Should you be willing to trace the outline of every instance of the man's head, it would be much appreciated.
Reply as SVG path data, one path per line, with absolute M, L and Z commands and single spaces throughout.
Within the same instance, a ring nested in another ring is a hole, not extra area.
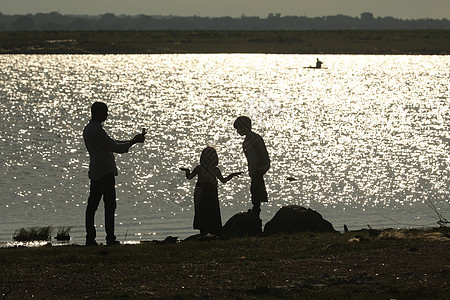
M 251 131 L 251 119 L 245 116 L 241 116 L 237 118 L 234 123 L 234 127 L 241 136 L 245 135 L 249 132 Z
M 108 114 L 108 109 L 106 104 L 102 102 L 96 102 L 92 104 L 91 108 L 91 112 L 92 120 L 96 121 L 100 123 L 104 122 L 107 118 Z

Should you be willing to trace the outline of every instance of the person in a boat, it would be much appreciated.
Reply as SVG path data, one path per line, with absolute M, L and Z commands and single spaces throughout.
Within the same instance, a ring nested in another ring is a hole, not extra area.
M 322 67 L 323 62 L 321 62 L 317 57 L 316 66 L 315 67 L 319 69 Z

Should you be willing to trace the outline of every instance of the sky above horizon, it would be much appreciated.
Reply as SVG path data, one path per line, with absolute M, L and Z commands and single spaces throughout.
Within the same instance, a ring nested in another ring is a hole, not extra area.
M 64 14 L 78 14 L 97 15 L 108 13 L 131 15 L 143 14 L 148 15 L 171 15 L 184 16 L 219 17 L 224 16 L 239 17 L 243 15 L 265 17 L 270 13 L 280 13 L 282 17 L 290 15 L 311 17 L 336 15 L 340 14 L 355 17 L 364 12 L 370 12 L 376 17 L 391 17 L 403 19 L 411 19 L 428 18 L 439 19 L 450 18 L 450 0 L 309 0 L 305 1 L 299 0 L 174 0 L 81 0 L 74 1 L 62 0 L 1 0 L 0 12 L 4 14 L 11 14 L 46 13 L 54 11 Z

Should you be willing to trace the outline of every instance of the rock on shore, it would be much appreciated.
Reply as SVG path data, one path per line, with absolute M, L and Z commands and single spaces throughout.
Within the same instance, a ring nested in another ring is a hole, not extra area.
M 309 231 L 312 232 L 338 232 L 333 227 L 331 223 L 326 220 L 317 212 L 311 209 L 296 205 L 289 205 L 281 208 L 269 222 L 267 222 L 264 228 L 264 234 L 293 233 Z
M 262 222 L 260 218 L 252 216 L 249 212 L 240 212 L 229 219 L 223 227 L 222 230 L 222 234 L 227 237 L 235 237 L 254 236 L 258 235 L 262 233 Z

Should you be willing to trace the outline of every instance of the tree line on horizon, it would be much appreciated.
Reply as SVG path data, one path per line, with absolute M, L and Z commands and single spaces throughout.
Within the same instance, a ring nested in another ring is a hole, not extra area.
M 0 31 L 80 31 L 103 30 L 427 30 L 431 29 L 440 30 L 450 30 L 450 19 L 417 19 L 405 20 L 392 17 L 374 17 L 372 13 L 362 13 L 359 18 L 341 15 L 319 17 L 291 16 L 283 16 L 271 13 L 266 18 L 242 16 L 238 18 L 226 17 L 201 17 L 197 16 L 185 17 L 178 16 L 118 15 L 108 13 L 96 16 L 82 15 L 63 15 L 57 12 L 20 15 L 5 15 L 0 12 Z

